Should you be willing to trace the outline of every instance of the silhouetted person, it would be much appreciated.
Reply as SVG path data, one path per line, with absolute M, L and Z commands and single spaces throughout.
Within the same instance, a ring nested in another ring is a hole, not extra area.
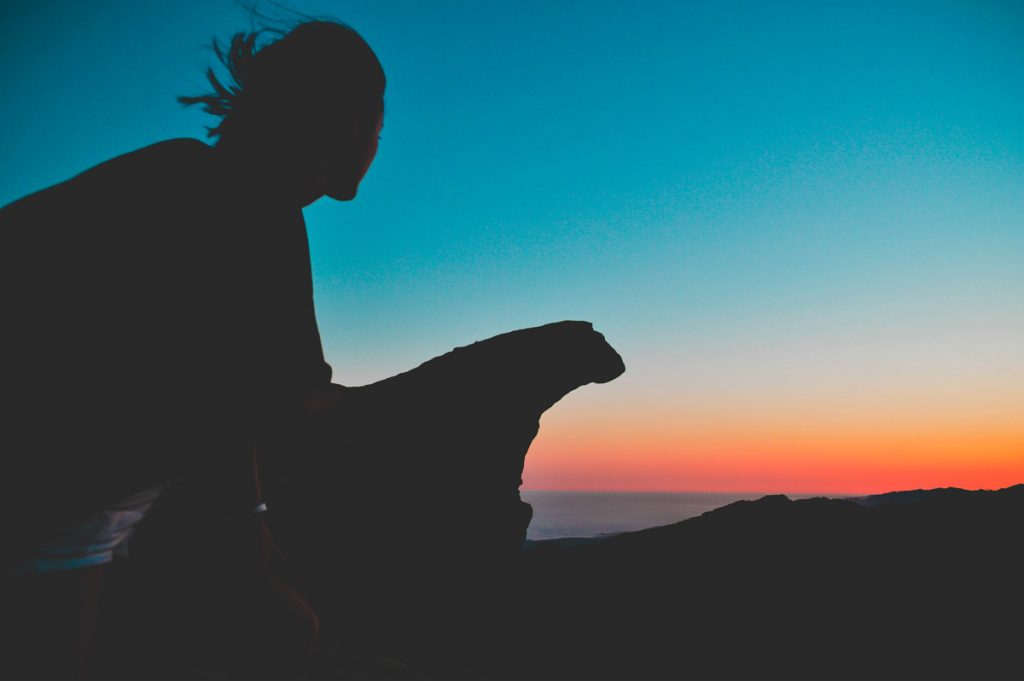
M 8 583 L 23 591 L 39 581 L 41 594 L 56 594 L 55 584 L 94 600 L 98 566 L 108 561 L 170 481 L 184 480 L 205 491 L 196 495 L 209 505 L 210 524 L 223 523 L 228 535 L 257 502 L 252 481 L 252 446 L 278 431 L 293 428 L 332 396 L 331 370 L 324 360 L 313 307 L 309 254 L 301 208 L 326 195 L 337 200 L 351 200 L 375 156 L 383 113 L 384 73 L 374 53 L 355 31 L 336 22 L 305 22 L 260 48 L 257 34 L 236 34 L 219 56 L 231 77 L 220 81 L 210 69 L 211 95 L 179 98 L 220 117 L 213 147 L 193 139 L 168 140 L 109 160 L 69 180 L 16 201 L 0 210 L 0 246 L 3 425 L 2 496 L 3 563 Z M 87 637 L 87 628 L 68 627 L 68 636 Z

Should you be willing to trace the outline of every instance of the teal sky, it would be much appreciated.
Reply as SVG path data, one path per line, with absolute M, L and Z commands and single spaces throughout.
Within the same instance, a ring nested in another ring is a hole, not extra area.
M 709 2 L 427 2 L 294 0 L 290 7 L 347 21 L 373 45 L 389 77 L 381 152 L 353 203 L 322 201 L 306 209 L 321 334 L 338 383 L 359 384 L 383 378 L 450 349 L 503 331 L 564 319 L 591 320 L 621 352 L 629 370 L 618 382 L 574 396 L 558 409 L 616 411 L 740 402 L 745 410 L 782 400 L 818 404 L 847 395 L 900 395 L 897 406 L 943 389 L 965 400 L 998 393 L 1007 414 L 1024 406 L 1024 321 L 1024 3 L 1007 1 Z M 229 0 L 177 0 L 170 2 L 7 0 L 0 11 L 0 57 L 3 61 L 0 200 L 3 204 L 123 152 L 166 138 L 203 135 L 207 116 L 176 104 L 175 95 L 204 92 L 209 40 L 247 28 L 247 14 Z

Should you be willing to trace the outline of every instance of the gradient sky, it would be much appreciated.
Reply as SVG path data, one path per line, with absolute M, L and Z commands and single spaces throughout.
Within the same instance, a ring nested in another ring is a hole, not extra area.
M 387 115 L 379 156 L 354 203 L 319 202 L 306 210 L 321 336 L 338 383 L 356 385 L 379 380 L 460 345 L 510 330 L 568 318 L 590 320 L 624 356 L 628 373 L 609 385 L 580 388 L 547 413 L 527 461 L 524 489 L 564 489 L 860 493 L 946 485 L 994 488 L 1024 481 L 1024 3 L 1006 0 L 809 2 L 293 1 L 290 7 L 350 22 L 375 48 L 388 74 Z M 202 137 L 208 117 L 177 105 L 175 95 L 204 92 L 209 40 L 247 28 L 247 14 L 230 0 L 5 0 L 0 13 L 2 204 L 109 158 L 167 137 Z

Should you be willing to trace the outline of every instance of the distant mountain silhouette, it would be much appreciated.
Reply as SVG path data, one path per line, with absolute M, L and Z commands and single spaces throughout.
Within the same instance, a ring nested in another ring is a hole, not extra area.
M 894 492 L 858 497 L 849 497 L 850 500 L 864 506 L 872 506 L 896 503 L 913 503 L 926 499 L 960 497 L 971 494 L 969 491 L 957 488 L 948 487 L 926 490 L 922 489 Z
M 783 495 L 766 496 L 756 501 L 740 501 L 672 525 L 621 534 L 587 545 L 585 550 L 604 556 L 696 558 L 751 556 L 774 558 L 802 555 L 816 559 L 861 559 L 867 556 L 891 558 L 976 558 L 983 555 L 1021 558 L 1024 554 L 1024 543 L 1014 539 L 1024 515 L 1024 484 L 997 491 L 970 491 L 954 488 L 900 492 L 850 499 L 813 498 L 793 501 Z

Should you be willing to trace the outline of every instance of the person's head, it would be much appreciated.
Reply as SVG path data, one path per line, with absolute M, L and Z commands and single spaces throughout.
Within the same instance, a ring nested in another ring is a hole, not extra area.
M 354 29 L 334 21 L 307 21 L 286 32 L 274 31 L 278 38 L 258 47 L 257 40 L 264 31 L 234 34 L 226 50 L 214 42 L 214 50 L 230 76 L 222 82 L 211 67 L 206 74 L 214 92 L 196 97 L 178 97 L 184 105 L 201 104 L 206 112 L 221 117 L 218 125 L 209 129 L 208 136 L 217 138 L 217 147 L 273 167 L 272 175 L 282 181 L 281 191 L 301 194 L 300 202 L 306 204 L 325 194 L 339 200 L 352 199 L 375 154 L 383 115 L 385 82 L 384 72 L 374 52 Z

